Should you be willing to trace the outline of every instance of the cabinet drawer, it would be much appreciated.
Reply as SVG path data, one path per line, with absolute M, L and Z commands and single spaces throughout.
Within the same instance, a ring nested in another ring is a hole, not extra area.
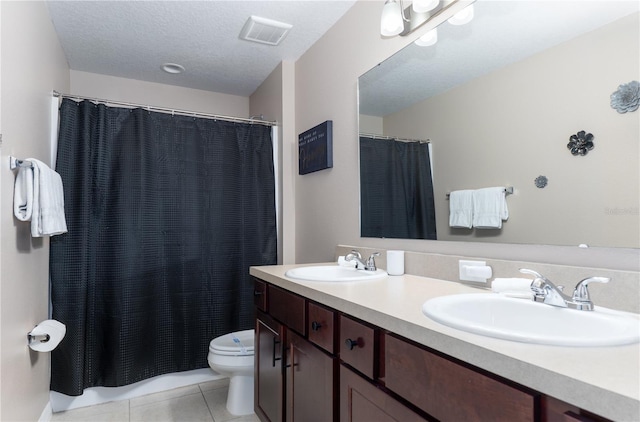
M 340 359 L 371 379 L 375 379 L 375 346 L 376 334 L 375 329 L 345 316 L 340 314 L 340 335 L 339 339 Z
M 267 294 L 268 298 L 268 311 L 273 317 L 300 334 L 304 336 L 306 325 L 305 299 L 297 295 L 280 288 L 268 284 Z
M 534 421 L 537 394 L 524 391 L 432 353 L 389 334 L 383 334 L 384 373 L 380 376 L 388 389 L 393 391 L 429 414 L 442 421 L 483 420 L 500 421 Z
M 254 278 L 254 305 L 260 310 L 266 313 L 267 309 L 267 287 L 266 283 L 258 279 Z
M 310 341 L 333 355 L 335 352 L 335 331 L 334 327 L 335 313 L 331 310 L 309 301 L 308 306 L 308 320 L 307 329 L 309 342 Z

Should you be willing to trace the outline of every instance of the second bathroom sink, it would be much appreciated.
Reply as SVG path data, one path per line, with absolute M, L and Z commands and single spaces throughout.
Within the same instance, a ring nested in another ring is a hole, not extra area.
M 423 313 L 428 317 L 442 324 L 465 331 L 486 336 L 515 341 L 538 344 L 585 347 L 598 346 L 615 346 L 636 343 L 640 340 L 640 321 L 636 315 L 596 307 L 595 311 L 582 311 L 557 307 L 522 299 L 516 299 L 490 293 L 488 294 L 466 294 L 443 296 L 426 301 L 422 308 Z
M 387 272 L 378 268 L 376 271 L 357 270 L 356 268 L 337 265 L 327 265 L 325 266 L 305 266 L 292 269 L 285 272 L 285 276 L 290 278 L 308 281 L 333 282 L 358 281 L 377 280 L 387 277 Z

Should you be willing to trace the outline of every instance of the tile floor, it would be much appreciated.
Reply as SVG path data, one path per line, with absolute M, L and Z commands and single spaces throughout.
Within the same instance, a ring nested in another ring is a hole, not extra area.
M 161 422 L 222 422 L 226 421 L 241 422 L 260 422 L 255 414 L 240 417 L 232 415 L 226 411 L 226 399 L 228 388 L 228 378 L 205 383 L 173 389 L 132 399 L 106 403 L 52 414 L 51 422 L 142 422 L 146 421 Z

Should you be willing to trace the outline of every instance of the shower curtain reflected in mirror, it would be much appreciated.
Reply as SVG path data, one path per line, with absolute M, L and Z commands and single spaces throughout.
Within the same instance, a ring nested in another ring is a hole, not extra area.
M 56 170 L 63 178 L 68 233 L 51 239 L 50 275 L 53 317 L 67 325 L 67 337 L 52 354 L 51 389 L 67 395 L 80 395 L 85 388 L 96 386 L 123 386 L 158 375 L 207 367 L 208 344 L 212 338 L 229 332 L 253 328 L 253 285 L 248 272 L 249 266 L 276 264 L 275 185 L 270 127 L 151 112 L 141 109 L 129 109 L 63 99 L 60 110 L 60 129 Z
M 420 141 L 407 141 L 395 139 L 383 139 L 364 136 L 360 136 L 360 178 L 361 200 L 361 236 L 381 238 L 437 239 L 436 228 L 433 183 L 432 176 L 429 143 Z

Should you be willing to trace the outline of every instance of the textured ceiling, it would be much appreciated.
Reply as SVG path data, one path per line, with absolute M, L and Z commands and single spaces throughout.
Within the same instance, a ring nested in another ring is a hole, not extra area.
M 445 22 L 438 29 L 438 43 L 431 47 L 421 47 L 410 45 L 359 79 L 360 113 L 373 116 L 384 116 L 447 90 L 509 64 L 513 63 L 640 10 L 640 2 L 633 0 L 618 1 L 612 0 L 546 0 L 540 1 L 518 0 L 479 0 L 474 4 L 475 16 L 473 21 L 463 26 L 454 26 Z M 576 73 L 583 66 L 588 66 L 591 58 L 585 55 L 583 63 L 576 63 Z
M 295 61 L 323 35 L 356 1 L 352 0 L 216 1 L 71 1 L 47 0 L 50 15 L 71 69 L 242 96 L 250 96 L 283 59 Z M 258 16 L 294 25 L 280 45 L 272 46 L 250 42 L 239 39 L 240 30 L 251 15 Z M 163 72 L 160 67 L 165 62 L 178 63 L 187 70 L 182 74 L 174 75 Z

